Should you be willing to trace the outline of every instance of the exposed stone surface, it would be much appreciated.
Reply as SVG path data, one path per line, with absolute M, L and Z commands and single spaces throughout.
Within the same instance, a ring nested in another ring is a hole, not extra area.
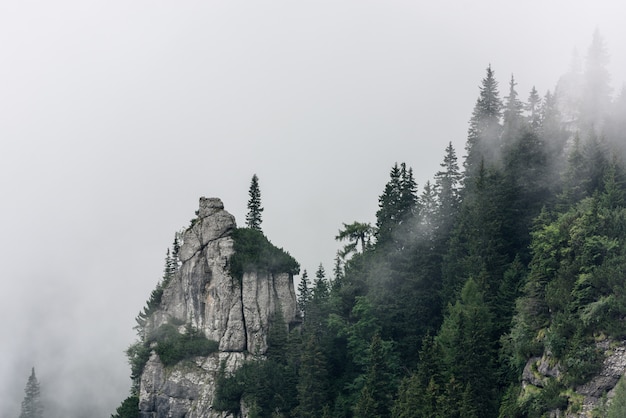
M 576 388 L 576 392 L 585 396 L 581 414 L 577 415 L 570 415 L 573 417 L 587 417 L 600 403 L 604 394 L 610 399 L 614 396 L 614 390 L 621 376 L 625 375 L 626 369 L 626 341 L 612 344 L 607 340 L 598 344 L 599 348 L 605 353 L 605 357 L 601 371 L 590 381 Z
M 560 367 L 558 363 L 554 365 L 550 365 L 550 358 L 545 355 L 544 356 L 531 358 L 527 363 L 523 371 L 522 378 L 523 384 L 530 384 L 539 387 L 544 387 L 547 382 L 548 378 L 559 378 L 561 374 Z
M 206 337 L 219 342 L 219 352 L 205 358 L 198 358 L 191 364 L 187 362 L 166 369 L 154 353 L 145 368 L 141 378 L 140 397 L 141 418 L 182 417 L 188 418 L 203 417 L 217 417 L 222 418 L 226 416 L 211 409 L 215 387 L 215 378 L 221 362 L 225 362 L 225 372 L 234 372 L 251 353 L 264 354 L 267 349 L 267 337 L 270 318 L 279 307 L 287 323 L 294 321 L 296 314 L 296 300 L 292 275 L 288 273 L 273 274 L 253 272 L 245 273 L 241 281 L 230 276 L 228 262 L 234 251 L 231 232 L 236 226 L 234 217 L 226 211 L 220 199 L 212 198 L 201 198 L 198 217 L 184 234 L 179 254 L 182 263 L 174 277 L 164 290 L 160 309 L 151 316 L 148 332 L 167 322 L 190 324 L 203 332 Z
M 596 344 L 598 348 L 604 355 L 603 365 L 599 373 L 586 383 L 575 388 L 575 393 L 583 398 L 582 404 L 577 413 L 558 411 L 553 411 L 550 416 L 572 418 L 584 418 L 593 416 L 592 412 L 600 406 L 605 397 L 610 400 L 614 394 L 614 390 L 619 380 L 626 372 L 626 341 L 617 342 L 609 340 L 605 340 Z M 559 379 L 561 375 L 560 364 L 551 365 L 550 356 L 545 355 L 541 357 L 534 357 L 528 360 L 523 372 L 522 381 L 522 386 L 532 385 L 538 387 L 544 387 L 549 378 Z
M 140 418 L 164 417 L 179 418 L 201 418 L 208 417 L 223 418 L 232 417 L 232 415 L 213 410 L 211 406 L 214 398 L 216 377 L 223 361 L 225 365 L 225 369 L 233 371 L 241 365 L 246 358 L 246 353 L 217 353 L 206 358 L 197 358 L 192 362 L 186 362 L 167 369 L 161 363 L 157 355 L 153 353 L 143 372 L 140 393 Z

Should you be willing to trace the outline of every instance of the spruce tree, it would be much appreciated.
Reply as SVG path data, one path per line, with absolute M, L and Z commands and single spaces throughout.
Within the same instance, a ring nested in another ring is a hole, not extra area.
M 581 103 L 581 118 L 579 128 L 584 133 L 600 133 L 606 117 L 610 102 L 610 95 L 611 91 L 610 82 L 610 76 L 607 67 L 609 61 L 609 57 L 604 40 L 597 29 L 593 35 L 592 42 L 588 50 L 585 64 L 583 95 Z
M 35 374 L 35 370 L 33 366 L 30 377 L 28 379 L 25 389 L 25 396 L 21 406 L 21 413 L 19 418 L 43 418 L 43 408 L 40 397 L 40 387 Z
M 494 72 L 489 65 L 486 76 L 482 81 L 479 97 L 476 103 L 470 120 L 470 124 L 466 146 L 466 158 L 464 163 L 465 169 L 466 186 L 472 182 L 480 167 L 481 161 L 485 162 L 489 165 L 493 163 L 498 151 L 500 144 L 500 137 L 502 128 L 500 124 L 500 120 L 502 109 L 502 103 L 499 95 L 498 84 L 495 79 Z
M 300 311 L 303 317 L 306 317 L 307 307 L 309 302 L 312 297 L 310 283 L 307 270 L 304 270 L 298 286 L 298 291 L 297 304 Z
M 360 418 L 382 418 L 390 416 L 392 401 L 392 397 L 395 390 L 392 374 L 390 370 L 387 357 L 379 333 L 375 333 L 373 337 L 369 348 L 368 369 L 365 379 L 365 384 L 355 407 L 355 417 Z
M 541 125 L 540 111 L 541 99 L 534 85 L 529 95 L 528 101 L 525 106 L 525 109 L 527 113 L 527 119 L 530 126 L 533 131 L 537 131 Z
M 518 94 L 515 88 L 517 84 L 512 74 L 509 84 L 509 94 L 504 99 L 506 100 L 503 112 L 503 140 L 509 143 L 515 140 L 518 133 L 522 126 L 523 119 L 522 117 L 524 106 L 518 98 Z
M 400 247 L 403 244 L 394 233 L 399 225 L 411 220 L 414 215 L 418 212 L 418 207 L 417 186 L 414 179 L 412 169 L 407 167 L 405 163 L 401 163 L 399 167 L 397 163 L 392 168 L 390 174 L 390 179 L 386 185 L 382 195 L 379 198 L 379 209 L 376 214 L 376 231 L 377 245 L 382 245 L 393 244 Z
M 315 279 L 312 295 L 313 293 L 313 298 L 320 300 L 328 298 L 329 287 L 326 278 L 326 273 L 324 268 L 322 264 L 320 263 L 316 272 L 316 281 Z
M 249 198 L 247 206 L 248 208 L 248 212 L 246 216 L 246 224 L 248 228 L 256 230 L 261 232 L 262 214 L 264 209 L 261 205 L 261 193 L 259 187 L 258 178 L 256 174 L 254 174 L 251 181 L 249 192 Z
M 449 377 L 458 379 L 464 390 L 467 384 L 471 384 L 471 393 L 465 394 L 472 399 L 466 399 L 463 403 L 475 405 L 486 416 L 492 416 L 497 403 L 495 397 L 497 384 L 494 380 L 494 362 L 495 352 L 492 340 L 492 315 L 483 298 L 483 294 L 474 280 L 470 278 L 466 283 L 461 293 L 461 297 L 455 304 L 448 307 L 448 312 L 436 341 L 441 345 L 443 361 Z M 460 393 L 455 392 L 455 398 Z
M 455 150 L 450 141 L 445 150 L 444 161 L 439 165 L 443 168 L 435 174 L 435 185 L 438 193 L 439 211 L 438 228 L 446 232 L 451 229 L 459 209 L 461 200 L 460 195 L 461 182 L 463 177 L 460 172 Z
M 139 397 L 136 395 L 131 395 L 123 401 L 121 405 L 116 409 L 116 413 L 111 415 L 111 418 L 139 418 Z
M 420 196 L 419 202 L 421 210 L 420 213 L 420 223 L 422 227 L 422 235 L 430 241 L 437 226 L 437 215 L 438 203 L 436 187 L 429 181 L 427 181 L 424 186 L 422 194 Z
M 386 185 L 382 195 L 379 198 L 379 209 L 376 214 L 377 221 L 376 224 L 376 236 L 378 244 L 391 240 L 394 225 L 397 221 L 397 215 L 396 210 L 399 205 L 401 193 L 400 176 L 400 169 L 396 162 L 390 172 L 390 179 Z
M 295 411 L 296 416 L 303 418 L 316 418 L 322 416 L 324 408 L 328 405 L 329 399 L 329 389 L 328 372 L 326 366 L 326 358 L 324 354 L 321 350 L 318 342 L 314 335 L 308 335 L 301 353 L 299 375 L 297 387 L 297 392 L 298 406 Z

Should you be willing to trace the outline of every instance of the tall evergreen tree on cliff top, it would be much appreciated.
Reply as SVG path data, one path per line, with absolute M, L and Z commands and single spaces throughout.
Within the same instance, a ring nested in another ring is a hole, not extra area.
M 250 198 L 247 205 L 248 207 L 248 212 L 246 216 L 246 224 L 248 228 L 256 230 L 261 231 L 262 216 L 261 215 L 264 210 L 261 205 L 261 193 L 259 188 L 258 179 L 257 175 L 255 173 L 252 178 L 250 186 L 249 193 Z
M 35 370 L 33 366 L 31 375 L 28 380 L 25 389 L 25 396 L 21 406 L 21 413 L 19 418 L 43 418 L 43 407 L 40 398 L 40 387 L 35 374 Z

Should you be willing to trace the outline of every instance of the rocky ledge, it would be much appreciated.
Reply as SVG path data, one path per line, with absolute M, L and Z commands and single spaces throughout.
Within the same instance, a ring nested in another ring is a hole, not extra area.
M 296 299 L 291 272 L 274 273 L 259 271 L 245 271 L 241 279 L 232 277 L 229 270 L 229 261 L 234 252 L 234 243 L 231 234 L 236 227 L 235 218 L 226 211 L 220 199 L 202 197 L 200 201 L 198 216 L 184 233 L 179 255 L 181 263 L 176 273 L 163 292 L 160 308 L 150 318 L 148 332 L 153 331 L 166 323 L 190 325 L 201 332 L 209 339 L 219 342 L 219 350 L 205 358 L 199 357 L 168 367 L 164 366 L 157 355 L 153 352 L 142 373 L 140 383 L 140 417 L 145 418 L 170 417 L 174 418 L 225 417 L 229 415 L 212 410 L 216 379 L 221 366 L 226 373 L 232 373 L 251 355 L 263 355 L 267 349 L 267 338 L 270 318 L 280 308 L 286 324 L 296 320 Z

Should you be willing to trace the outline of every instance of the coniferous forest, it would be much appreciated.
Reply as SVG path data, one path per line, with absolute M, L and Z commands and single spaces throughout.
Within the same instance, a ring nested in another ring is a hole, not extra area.
M 244 398 L 251 417 L 542 417 L 557 409 L 576 413 L 581 406 L 574 389 L 599 371 L 604 355 L 598 343 L 626 339 L 626 91 L 612 93 L 606 65 L 608 58 L 602 37 L 595 33 L 581 69 L 564 75 L 552 92 L 517 92 L 515 78 L 499 79 L 495 68 L 487 66 L 471 116 L 464 150 L 455 150 L 451 143 L 441 146 L 441 169 L 419 185 L 411 168 L 401 159 L 389 169 L 388 182 L 380 192 L 375 224 L 347 219 L 335 237 L 342 246 L 331 270 L 302 271 L 297 294 L 302 323 L 299 330 L 287 334 L 283 318 L 274 318 L 266 361 L 244 365 L 235 375 L 220 377 L 214 408 L 237 413 Z M 522 376 L 534 359 L 543 359 L 559 372 L 543 376 L 540 384 L 522 384 Z M 626 399 L 622 382 L 612 403 L 596 416 L 623 416 Z

